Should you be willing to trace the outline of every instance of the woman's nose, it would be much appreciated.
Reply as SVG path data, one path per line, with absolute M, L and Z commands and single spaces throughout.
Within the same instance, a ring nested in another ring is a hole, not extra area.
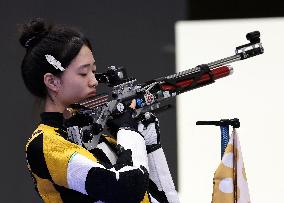
M 90 79 L 89 84 L 90 87 L 96 87 L 98 84 L 98 82 L 94 74 L 93 74 Z

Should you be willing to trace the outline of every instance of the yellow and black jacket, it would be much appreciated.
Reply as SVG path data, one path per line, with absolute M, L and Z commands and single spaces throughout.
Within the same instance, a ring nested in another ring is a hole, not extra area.
M 116 153 L 116 162 L 111 161 L 111 157 L 106 154 L 102 148 L 98 147 L 91 151 L 89 151 L 80 146 L 68 141 L 66 130 L 63 123 L 63 114 L 54 112 L 45 112 L 41 114 L 41 122 L 28 141 L 26 147 L 26 158 L 29 170 L 34 181 L 35 187 L 38 193 L 44 202 L 57 203 L 63 202 L 67 203 L 110 202 L 132 203 L 141 202 L 151 202 L 148 194 L 149 188 L 149 174 L 147 168 L 133 159 L 131 150 L 124 150 L 120 153 Z M 102 136 L 100 143 L 109 146 L 117 144 L 110 137 Z

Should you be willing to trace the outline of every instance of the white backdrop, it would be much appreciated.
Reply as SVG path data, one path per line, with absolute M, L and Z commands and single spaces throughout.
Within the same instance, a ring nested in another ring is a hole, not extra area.
M 245 60 L 233 63 L 234 73 L 230 76 L 218 80 L 213 84 L 178 96 L 177 102 L 178 151 L 179 186 L 181 201 L 185 203 L 210 203 L 213 186 L 213 174 L 220 162 L 220 131 L 218 126 L 195 126 L 197 120 L 211 120 L 230 119 L 236 117 L 240 119 L 241 126 L 238 130 L 250 192 L 251 203 L 283 202 L 284 182 L 284 151 L 283 147 L 284 139 L 283 127 L 284 103 L 283 90 L 284 68 L 283 64 L 284 60 L 284 18 L 263 18 L 261 19 L 225 20 L 195 21 L 181 21 L 176 24 L 176 71 L 181 71 L 204 63 L 208 63 L 229 56 L 234 55 L 235 47 L 248 43 L 245 37 L 246 33 L 257 30 L 261 32 L 261 39 L 264 49 L 264 54 Z

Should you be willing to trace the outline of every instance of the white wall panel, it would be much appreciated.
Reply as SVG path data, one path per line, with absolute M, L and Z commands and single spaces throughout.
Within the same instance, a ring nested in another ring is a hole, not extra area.
M 180 71 L 229 56 L 234 55 L 235 47 L 247 43 L 245 35 L 249 31 L 260 30 L 265 54 L 249 59 L 233 63 L 234 74 L 225 78 L 217 80 L 215 84 L 191 91 L 179 96 L 177 101 L 178 129 L 179 184 L 181 200 L 187 203 L 206 203 L 211 202 L 213 174 L 220 161 L 220 131 L 218 126 L 196 126 L 195 122 L 199 120 L 217 120 L 236 117 L 240 119 L 241 125 L 239 133 L 250 192 L 251 202 L 263 203 L 272 202 L 283 202 L 284 160 L 284 151 L 283 147 L 284 139 L 283 127 L 284 103 L 284 93 L 283 89 L 284 69 L 283 63 L 284 55 L 284 18 L 267 18 L 265 19 L 219 20 L 201 21 L 184 21 L 176 23 L 176 71 Z

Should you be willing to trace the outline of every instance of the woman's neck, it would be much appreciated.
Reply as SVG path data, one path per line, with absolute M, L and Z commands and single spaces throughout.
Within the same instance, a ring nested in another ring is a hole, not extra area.
M 47 112 L 58 112 L 63 113 L 63 117 L 66 119 L 70 118 L 72 115 L 72 113 L 68 111 L 68 109 L 63 105 L 57 103 L 59 102 L 53 101 L 51 100 L 49 96 L 48 95 L 45 101 L 45 106 L 44 111 Z
M 66 107 L 60 103 L 55 100 L 54 101 L 52 100 L 51 99 L 49 96 L 47 96 L 45 102 L 45 106 L 44 111 L 47 112 L 58 112 L 63 113 L 65 111 Z

